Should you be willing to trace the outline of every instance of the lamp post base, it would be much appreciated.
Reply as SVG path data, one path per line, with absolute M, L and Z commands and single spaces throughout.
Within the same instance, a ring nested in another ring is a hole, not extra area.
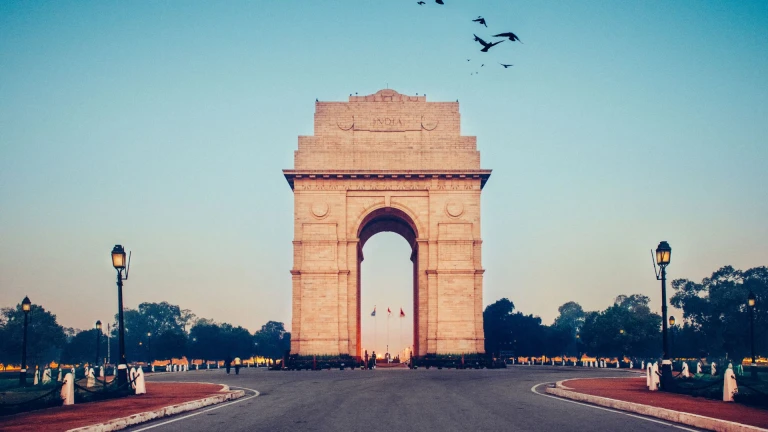
M 671 360 L 662 360 L 661 371 L 661 378 L 660 382 L 662 390 L 667 391 L 671 391 L 674 386 L 674 379 L 672 371 L 672 364 Z
M 756 380 L 758 379 L 758 369 L 756 364 L 754 363 L 752 363 L 750 367 L 751 377 L 752 378 Z
M 19 384 L 21 387 L 25 387 L 26 385 L 26 369 L 21 369 L 20 371 L 19 380 Z
M 117 367 L 117 378 L 118 386 L 122 386 L 128 382 L 128 369 L 126 364 L 119 364 Z

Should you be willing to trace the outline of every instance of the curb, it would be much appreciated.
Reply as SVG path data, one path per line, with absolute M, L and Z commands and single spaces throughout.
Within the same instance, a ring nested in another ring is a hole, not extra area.
M 221 394 L 216 395 L 201 399 L 186 402 L 161 408 L 153 411 L 148 411 L 120 418 L 110 420 L 106 422 L 72 429 L 66 432 L 104 432 L 120 430 L 132 426 L 181 413 L 224 402 L 237 399 L 244 396 L 245 392 L 241 390 L 230 391 L 228 386 L 222 384 Z
M 547 393 L 555 396 L 624 411 L 661 419 L 672 422 L 720 432 L 764 432 L 768 430 L 755 426 L 747 425 L 719 419 L 657 407 L 596 396 L 586 394 L 568 390 L 562 385 L 562 381 L 558 381 L 555 388 L 546 388 Z

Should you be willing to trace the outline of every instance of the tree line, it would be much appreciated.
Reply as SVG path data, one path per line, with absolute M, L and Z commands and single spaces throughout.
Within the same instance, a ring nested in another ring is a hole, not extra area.
M 144 362 L 185 357 L 192 359 L 217 360 L 236 357 L 247 358 L 258 356 L 274 359 L 281 358 L 290 347 L 290 333 L 286 331 L 282 322 L 269 321 L 254 333 L 242 327 L 197 317 L 189 310 L 165 302 L 140 304 L 137 309 L 125 309 L 124 314 L 126 358 L 130 362 Z M 97 339 L 99 343 L 99 357 L 104 360 L 110 352 L 110 363 L 117 363 L 119 354 L 117 316 L 109 326 L 105 323 L 101 331 L 105 333 L 109 327 L 109 338 L 95 328 L 83 330 L 63 327 L 59 324 L 55 315 L 40 305 L 32 304 L 29 314 L 27 352 L 28 365 L 43 365 L 52 362 L 67 364 L 96 363 Z M 7 307 L 0 310 L 0 365 L 18 364 L 21 356 L 24 315 L 20 304 L 15 307 Z
M 601 311 L 586 311 L 576 302 L 567 302 L 558 308 L 559 315 L 551 325 L 545 325 L 540 318 L 517 311 L 513 302 L 504 298 L 486 307 L 484 314 L 485 346 L 486 352 L 513 356 L 579 356 L 583 355 L 613 357 L 660 357 L 662 353 L 662 317 L 649 309 L 650 299 L 642 294 L 616 296 L 612 305 Z M 726 265 L 700 282 L 677 278 L 671 283 L 673 294 L 669 303 L 683 312 L 669 329 L 670 354 L 676 358 L 727 357 L 738 359 L 751 356 L 750 342 L 750 311 L 746 300 L 751 291 L 757 299 L 753 311 L 755 348 L 757 355 L 768 355 L 768 309 L 765 304 L 768 299 L 768 268 L 764 266 L 742 271 Z
M 517 311 L 513 302 L 503 298 L 486 307 L 483 315 L 486 352 L 519 356 L 567 356 L 656 357 L 661 356 L 661 317 L 649 309 L 650 299 L 643 294 L 617 296 L 611 305 L 601 311 L 586 311 L 576 302 L 567 302 L 558 308 L 559 314 L 551 325 L 545 325 L 539 317 Z M 755 296 L 754 319 L 755 347 L 758 355 L 768 356 L 768 267 L 758 267 L 742 271 L 726 265 L 700 282 L 683 279 L 674 280 L 671 285 L 673 293 L 670 303 L 684 312 L 670 328 L 671 355 L 675 357 L 691 358 L 711 356 L 741 359 L 750 356 L 750 311 L 746 300 L 751 291 Z M 281 322 L 269 321 L 253 334 L 243 327 L 197 317 L 190 311 L 165 302 L 140 304 L 137 308 L 124 311 L 126 355 L 130 363 L 183 357 L 206 360 L 222 360 L 228 357 L 261 356 L 274 359 L 281 358 L 290 347 L 290 334 Z M 33 304 L 29 315 L 27 352 L 29 365 L 43 365 L 53 361 L 68 364 L 96 362 L 97 329 L 78 330 L 61 326 L 55 315 L 40 305 Z M 0 364 L 18 364 L 20 360 L 24 315 L 20 305 L 0 309 Z M 116 363 L 118 356 L 117 316 L 109 326 L 110 338 L 100 336 L 100 358 L 106 357 L 108 340 L 112 364 Z

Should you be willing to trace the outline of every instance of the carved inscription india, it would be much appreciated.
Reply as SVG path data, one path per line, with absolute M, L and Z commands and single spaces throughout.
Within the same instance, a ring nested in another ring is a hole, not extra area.
M 479 190 L 480 186 L 478 180 L 465 179 L 459 180 L 455 179 L 451 180 L 433 180 L 411 180 L 407 183 L 401 182 L 373 181 L 366 181 L 312 180 L 296 181 L 294 185 L 294 190 L 393 190 Z

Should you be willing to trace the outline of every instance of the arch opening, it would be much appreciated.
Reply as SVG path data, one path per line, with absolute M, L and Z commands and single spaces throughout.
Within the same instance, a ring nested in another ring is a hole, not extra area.
M 361 222 L 357 232 L 359 241 L 357 249 L 357 345 L 356 355 L 361 359 L 364 355 L 362 336 L 362 270 L 362 263 L 364 259 L 363 249 L 368 241 L 377 234 L 387 232 L 399 235 L 408 243 L 410 250 L 410 260 L 412 264 L 413 303 L 410 313 L 413 330 L 405 335 L 410 334 L 412 338 L 409 343 L 406 335 L 398 344 L 409 348 L 403 353 L 400 346 L 395 350 L 388 346 L 392 358 L 399 354 L 402 361 L 412 354 L 417 356 L 419 345 L 418 322 L 419 291 L 418 286 L 418 233 L 416 225 L 409 215 L 401 210 L 390 207 L 386 207 L 375 210 L 366 216 Z M 382 309 L 377 309 L 377 314 L 383 315 L 387 326 L 390 324 L 386 309 L 388 306 L 382 305 Z M 399 317 L 399 306 L 392 310 L 392 314 L 397 320 L 404 319 Z M 378 316 L 374 320 L 374 332 L 377 332 Z M 384 353 L 377 350 L 377 357 L 382 358 Z M 379 342 L 377 346 L 383 346 Z

